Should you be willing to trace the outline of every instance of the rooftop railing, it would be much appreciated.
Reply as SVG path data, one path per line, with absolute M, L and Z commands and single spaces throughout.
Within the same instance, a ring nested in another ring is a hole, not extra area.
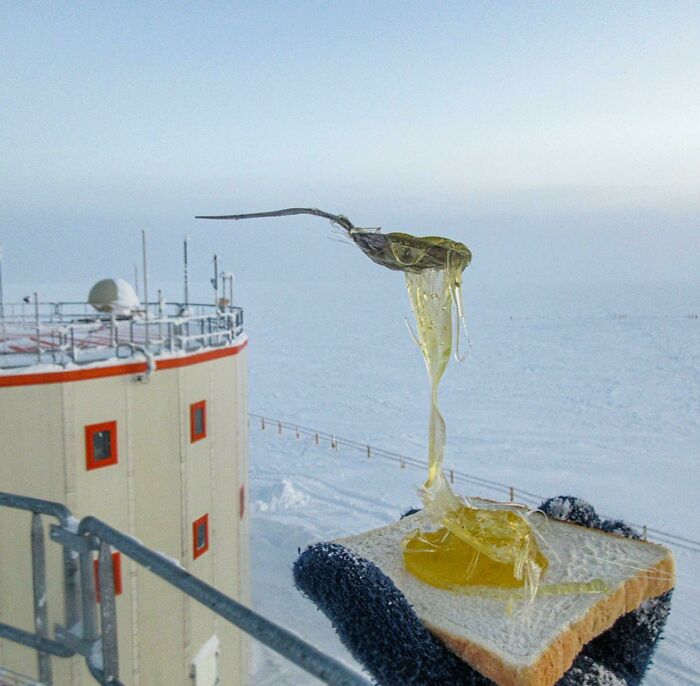
M 202 349 L 229 345 L 243 334 L 243 309 L 229 305 L 187 304 L 172 302 L 149 303 L 148 308 L 127 316 L 116 316 L 97 312 L 86 302 L 31 303 L 4 303 L 3 315 L 0 319 L 0 369 L 19 369 L 39 364 L 63 366 L 82 365 L 115 359 L 146 358 L 149 362 L 155 356 L 182 352 L 189 353 Z

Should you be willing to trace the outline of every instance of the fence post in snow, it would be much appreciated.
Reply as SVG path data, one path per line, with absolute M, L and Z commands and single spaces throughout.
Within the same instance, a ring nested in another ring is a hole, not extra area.
M 368 444 L 367 447 L 367 458 L 371 458 L 371 448 Z
M 510 502 L 514 502 L 514 487 L 510 486 L 512 487 L 509 487 Z

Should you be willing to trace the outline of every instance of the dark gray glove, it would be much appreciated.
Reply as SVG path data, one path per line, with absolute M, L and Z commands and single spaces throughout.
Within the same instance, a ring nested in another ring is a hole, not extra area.
M 334 543 L 323 543 L 308 547 L 294 564 L 294 576 L 297 587 L 327 615 L 343 643 L 381 686 L 493 686 L 493 682 L 471 668 L 425 628 L 404 596 L 381 570 L 371 562 Z M 557 686 L 636 686 L 641 683 L 669 613 L 671 591 L 646 602 L 637 610 L 622 617 L 607 631 L 586 645 Z M 635 538 L 640 538 L 630 527 L 619 521 L 600 519 L 588 503 L 569 495 L 546 500 L 539 508 L 550 517 Z

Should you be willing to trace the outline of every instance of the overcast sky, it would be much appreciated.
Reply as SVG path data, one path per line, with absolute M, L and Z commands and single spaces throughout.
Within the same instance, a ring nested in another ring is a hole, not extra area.
M 0 4 L 0 243 L 4 247 L 6 284 L 31 280 L 85 282 L 111 274 L 129 277 L 139 256 L 140 229 L 148 229 L 153 269 L 164 281 L 178 276 L 182 236 L 192 234 L 194 259 L 205 268 L 214 250 L 241 279 L 351 277 L 364 258 L 328 240 L 331 230 L 316 218 L 215 225 L 194 221 L 193 215 L 309 205 L 348 215 L 356 224 L 448 236 L 465 241 L 474 251 L 474 269 L 483 281 L 700 280 L 700 2 L 653 2 L 200 2 L 34 3 L 9 0 Z

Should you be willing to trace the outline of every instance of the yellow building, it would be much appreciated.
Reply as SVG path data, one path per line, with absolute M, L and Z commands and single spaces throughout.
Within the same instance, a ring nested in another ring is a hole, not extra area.
M 3 327 L 0 331 L 0 491 L 64 503 L 77 519 L 91 514 L 178 562 L 189 572 L 247 605 L 249 600 L 249 555 L 246 504 L 247 473 L 247 387 L 246 342 L 240 308 L 159 303 L 148 312 L 114 310 L 99 314 L 85 305 L 63 304 L 5 306 Z M 248 670 L 247 643 L 240 631 L 117 552 L 112 555 L 118 618 L 119 672 L 122 683 L 137 686 L 202 686 L 246 684 Z M 34 631 L 29 535 L 30 519 L 26 512 L 4 508 L 0 513 L 0 622 Z M 62 548 L 47 539 L 49 626 L 63 622 Z M 6 640 L 0 642 L 0 668 L 38 679 L 36 651 Z M 50 659 L 54 686 L 77 686 L 95 683 L 80 656 Z

